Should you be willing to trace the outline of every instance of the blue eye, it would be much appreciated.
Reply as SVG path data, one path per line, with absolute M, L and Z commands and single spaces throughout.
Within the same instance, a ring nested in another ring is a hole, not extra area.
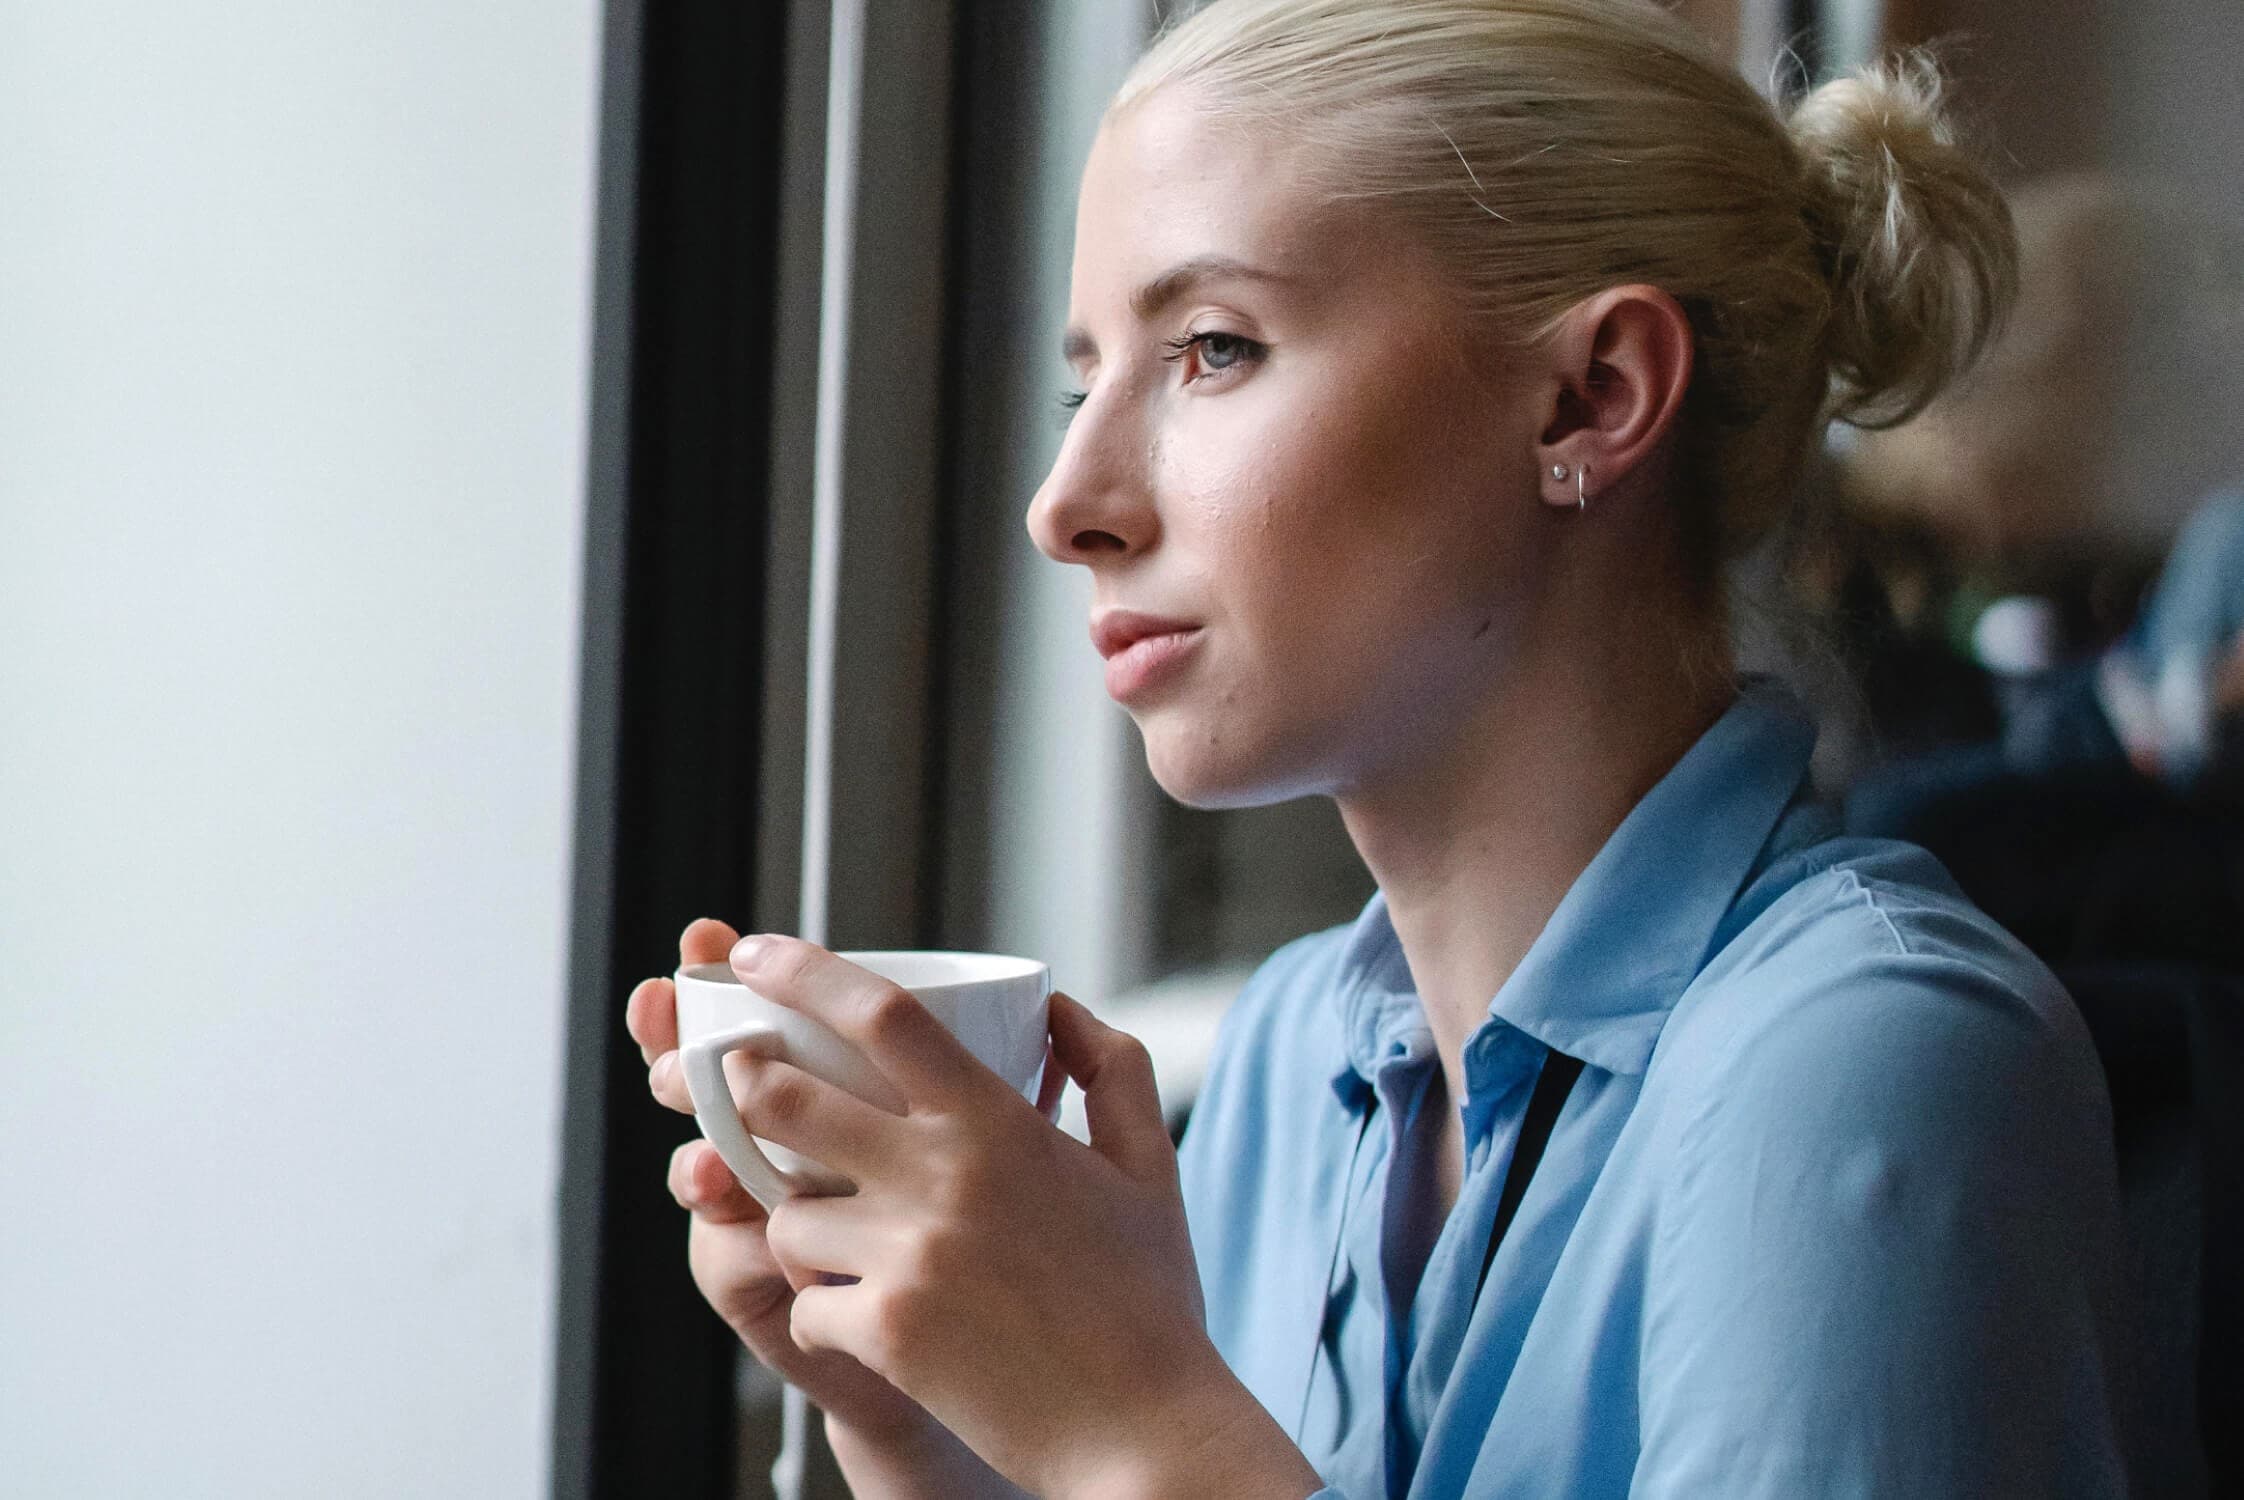
M 1173 363 L 1196 351 L 1196 362 L 1206 374 L 1223 373 L 1259 359 L 1267 351 L 1263 345 L 1238 335 L 1217 331 L 1195 331 L 1164 342 L 1171 352 L 1163 358 Z M 1201 376 L 1187 377 L 1187 383 Z
M 1234 336 L 1220 333 L 1212 333 L 1203 337 L 1201 344 L 1201 361 L 1206 368 L 1213 370 L 1227 369 L 1245 357 L 1245 341 Z

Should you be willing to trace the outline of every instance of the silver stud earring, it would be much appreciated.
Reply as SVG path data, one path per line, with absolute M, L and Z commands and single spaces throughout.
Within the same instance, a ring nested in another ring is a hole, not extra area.
M 1565 464 L 1552 464 L 1551 474 L 1555 480 L 1562 481 L 1569 476 L 1569 470 Z

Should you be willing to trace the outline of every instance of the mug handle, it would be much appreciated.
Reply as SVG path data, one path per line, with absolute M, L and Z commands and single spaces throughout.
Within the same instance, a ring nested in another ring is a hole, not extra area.
M 773 1057 L 786 1057 L 786 1042 L 777 1028 L 767 1023 L 756 1022 L 702 1038 L 681 1049 L 681 1063 L 701 1131 L 749 1193 L 768 1210 L 799 1192 L 814 1191 L 814 1187 L 785 1173 L 770 1162 L 744 1124 L 722 1067 L 726 1055 L 754 1044 L 765 1044 Z

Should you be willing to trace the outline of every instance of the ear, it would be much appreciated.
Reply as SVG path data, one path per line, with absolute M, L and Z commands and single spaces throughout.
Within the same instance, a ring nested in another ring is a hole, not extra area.
M 1538 445 L 1542 494 L 1547 503 L 1569 507 L 1607 492 L 1634 475 L 1650 474 L 1677 422 L 1693 368 L 1695 338 L 1687 316 L 1672 295 L 1648 285 L 1630 285 L 1602 291 L 1568 311 L 1550 342 L 1553 403 Z

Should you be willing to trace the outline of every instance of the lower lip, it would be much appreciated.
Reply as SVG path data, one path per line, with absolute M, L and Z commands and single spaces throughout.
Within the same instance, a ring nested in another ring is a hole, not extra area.
M 1194 629 L 1143 638 L 1107 660 L 1105 668 L 1105 687 L 1111 698 L 1124 702 L 1149 690 L 1178 671 L 1201 639 L 1202 629 Z

